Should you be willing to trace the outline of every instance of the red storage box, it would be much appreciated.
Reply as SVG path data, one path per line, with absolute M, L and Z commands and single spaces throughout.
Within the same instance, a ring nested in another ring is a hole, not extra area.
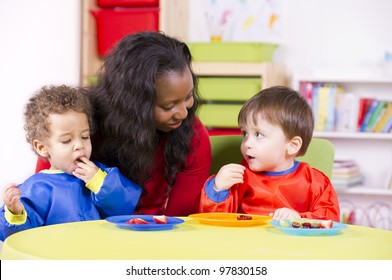
M 97 37 L 98 54 L 101 56 L 105 56 L 112 47 L 126 35 L 141 31 L 159 31 L 159 7 L 150 7 L 150 8 L 108 9 L 99 10 L 90 12 L 96 17 Z
M 143 5 L 144 7 L 151 6 L 159 6 L 159 0 L 97 0 L 97 6 L 104 8 L 121 7 L 138 6 L 142 7 Z

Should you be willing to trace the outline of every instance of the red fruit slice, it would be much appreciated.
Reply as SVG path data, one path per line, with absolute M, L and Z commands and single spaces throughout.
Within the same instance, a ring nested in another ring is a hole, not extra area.
M 139 218 L 135 218 L 131 219 L 128 221 L 124 223 L 128 224 L 150 224 L 149 222 L 144 220 L 145 219 Z
M 168 221 L 167 217 L 164 215 L 160 215 L 162 216 L 153 216 L 153 219 L 156 224 L 166 224 Z
M 320 221 L 320 227 L 323 228 L 332 228 L 333 224 L 333 221 L 331 220 L 323 220 L 325 221 Z
M 237 220 L 252 220 L 252 216 L 244 215 L 238 215 L 237 218 Z

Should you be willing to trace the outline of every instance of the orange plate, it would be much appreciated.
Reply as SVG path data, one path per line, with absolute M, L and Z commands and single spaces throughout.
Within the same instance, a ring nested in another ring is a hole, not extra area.
M 249 214 L 233 213 L 212 212 L 210 213 L 202 213 L 192 214 L 187 217 L 189 217 L 197 220 L 201 223 L 220 226 L 226 226 L 243 227 L 261 225 L 268 224 L 272 217 L 266 216 Z M 236 218 L 240 215 L 252 216 L 252 220 L 239 220 Z

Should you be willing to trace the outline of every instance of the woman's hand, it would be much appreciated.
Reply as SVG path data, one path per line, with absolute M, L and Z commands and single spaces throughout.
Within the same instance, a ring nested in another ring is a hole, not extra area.
M 243 176 L 245 168 L 245 167 L 239 164 L 227 164 L 222 167 L 217 174 L 215 178 L 215 182 L 214 189 L 219 190 L 224 190 L 228 189 L 234 185 L 235 184 L 239 183 L 243 183 Z
M 94 163 L 85 157 L 80 158 L 81 161 L 77 161 L 76 164 L 78 167 L 73 171 L 73 175 L 78 178 L 84 181 L 87 185 L 87 182 L 88 184 L 98 171 L 99 169 Z
M 21 192 L 16 183 L 9 183 L 5 188 L 3 194 L 4 202 L 6 206 L 11 212 L 12 214 L 17 215 L 21 215 L 24 208 L 23 205 L 20 200 Z
M 274 213 L 270 213 L 269 216 L 270 216 L 275 220 L 288 219 L 297 218 L 301 218 L 301 217 L 298 212 L 288 208 L 278 208 L 280 209 L 276 209 Z

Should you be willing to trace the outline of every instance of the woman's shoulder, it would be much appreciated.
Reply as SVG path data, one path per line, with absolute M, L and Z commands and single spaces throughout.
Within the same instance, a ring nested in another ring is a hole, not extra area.
M 203 164 L 206 162 L 211 162 L 212 158 L 211 153 L 211 148 L 209 136 L 208 132 L 206 128 L 198 118 L 196 118 L 193 124 L 194 132 L 192 137 L 191 142 L 190 152 L 187 159 L 187 165 L 188 165 L 196 161 L 203 162 Z
M 202 122 L 196 117 L 195 116 L 195 120 L 193 124 L 193 128 L 195 132 L 193 135 L 192 140 L 192 145 L 202 145 L 206 143 L 210 143 L 208 130 L 206 128 Z
M 206 128 L 199 118 L 195 116 L 194 123 L 193 121 L 193 126 L 195 130 L 201 131 L 207 135 L 208 135 L 208 132 Z
M 208 139 L 208 143 L 209 141 L 209 133 L 207 129 L 204 125 L 200 120 L 199 118 L 195 117 L 195 120 L 193 126 L 194 129 L 200 136 L 201 137 L 205 139 Z

